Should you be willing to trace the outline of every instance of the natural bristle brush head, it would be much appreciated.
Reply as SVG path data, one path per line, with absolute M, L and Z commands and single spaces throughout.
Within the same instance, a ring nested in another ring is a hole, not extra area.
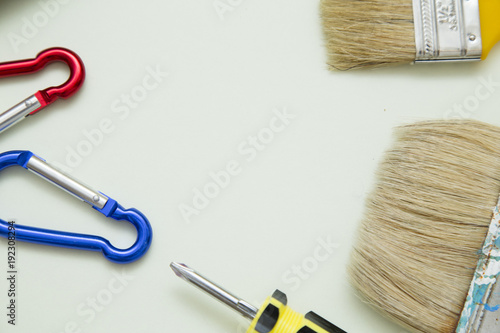
M 379 168 L 375 188 L 367 199 L 366 208 L 352 255 L 349 271 L 351 282 L 364 300 L 384 314 L 413 332 L 438 333 L 450 333 L 455 332 L 479 257 L 479 253 L 491 222 L 493 208 L 497 203 L 500 191 L 500 128 L 472 120 L 422 122 L 398 128 L 395 133 L 396 139 L 394 145 L 386 154 Z
M 385 66 L 393 64 L 406 64 L 414 62 L 416 57 L 415 33 L 412 0 L 357 0 L 353 1 L 337 0 L 321 0 L 321 13 L 324 34 L 328 57 L 329 69 L 344 70 Z

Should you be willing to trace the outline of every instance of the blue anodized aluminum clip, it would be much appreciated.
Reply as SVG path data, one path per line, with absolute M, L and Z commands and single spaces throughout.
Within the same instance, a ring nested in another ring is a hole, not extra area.
M 29 151 L 10 151 L 0 154 L 0 171 L 11 166 L 20 166 L 31 171 L 80 199 L 88 203 L 95 209 L 107 217 L 117 220 L 123 220 L 132 223 L 137 231 L 137 240 L 129 249 L 119 249 L 110 244 L 108 240 L 98 236 L 73 233 L 19 225 L 16 224 L 15 239 L 34 243 L 101 252 L 109 260 L 116 263 L 129 263 L 142 257 L 149 248 L 152 238 L 152 230 L 149 222 L 143 214 L 134 208 L 125 209 L 113 199 L 91 189 L 53 168 L 43 160 Z M 6 238 L 9 232 L 9 224 L 5 221 L 0 219 L 0 235 Z

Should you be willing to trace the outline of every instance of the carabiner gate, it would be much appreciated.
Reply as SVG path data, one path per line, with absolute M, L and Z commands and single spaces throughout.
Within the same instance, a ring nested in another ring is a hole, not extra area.
M 0 154 L 0 171 L 10 166 L 20 166 L 31 171 L 73 195 L 88 203 L 95 209 L 107 217 L 117 220 L 124 220 L 133 224 L 137 231 L 137 240 L 129 249 L 119 249 L 111 245 L 109 241 L 99 236 L 88 235 L 30 227 L 15 224 L 15 239 L 40 244 L 102 252 L 106 258 L 113 262 L 120 263 L 128 263 L 139 259 L 149 249 L 152 238 L 152 230 L 148 220 L 142 213 L 133 208 L 125 209 L 114 200 L 99 192 L 93 190 L 53 168 L 42 159 L 28 151 L 11 151 Z M 9 230 L 9 223 L 0 219 L 0 233 L 1 237 L 7 237 Z
M 70 76 L 66 82 L 56 87 L 51 87 L 41 90 L 4 112 L 0 114 L 0 133 L 28 116 L 36 113 L 59 98 L 64 99 L 70 97 L 79 90 L 84 81 L 85 75 L 85 71 L 83 63 L 79 56 L 72 51 L 64 48 L 50 48 L 39 53 L 36 58 L 10 62 L 0 63 L 0 78 L 20 75 L 34 73 L 42 69 L 48 64 L 57 61 L 65 62 L 70 67 Z

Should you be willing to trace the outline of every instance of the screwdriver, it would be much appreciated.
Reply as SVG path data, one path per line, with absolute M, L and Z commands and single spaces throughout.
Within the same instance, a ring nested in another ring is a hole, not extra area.
M 296 312 L 287 306 L 287 296 L 282 292 L 277 290 L 265 301 L 263 306 L 259 310 L 247 302 L 233 295 L 221 287 L 210 281 L 186 265 L 177 262 L 173 262 L 169 265 L 177 276 L 194 285 L 209 294 L 238 312 L 243 316 L 252 321 L 246 333 L 346 333 L 346 332 L 311 311 L 304 315 Z

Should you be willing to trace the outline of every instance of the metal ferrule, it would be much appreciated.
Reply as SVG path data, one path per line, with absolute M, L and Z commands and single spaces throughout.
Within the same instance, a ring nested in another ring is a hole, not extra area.
M 500 306 L 500 282 L 497 281 L 497 283 L 489 286 L 485 291 L 484 296 L 480 303 L 468 316 L 467 324 L 460 327 L 455 331 L 458 333 L 489 333 L 498 331 L 498 324 L 500 320 L 500 311 L 498 311 Z
M 99 209 L 103 209 L 109 198 L 100 193 L 95 191 L 55 169 L 49 165 L 44 160 L 34 155 L 29 160 L 26 168 L 71 194 L 93 206 Z
M 0 132 L 4 131 L 11 126 L 22 120 L 29 114 L 37 109 L 41 107 L 41 104 L 34 94 L 18 104 L 4 112 L 0 116 Z
M 415 33 L 416 49 L 416 62 L 469 60 L 480 60 L 482 53 L 482 47 L 479 12 L 479 0 L 413 0 L 413 6 Z
M 489 292 L 489 297 L 487 301 L 485 306 L 482 307 L 482 315 L 478 315 L 475 319 L 471 326 L 471 332 L 485 333 L 489 333 L 497 331 L 499 327 L 500 317 L 500 313 L 499 309 L 500 305 L 500 283 L 497 279 L 497 283 L 493 286 Z

